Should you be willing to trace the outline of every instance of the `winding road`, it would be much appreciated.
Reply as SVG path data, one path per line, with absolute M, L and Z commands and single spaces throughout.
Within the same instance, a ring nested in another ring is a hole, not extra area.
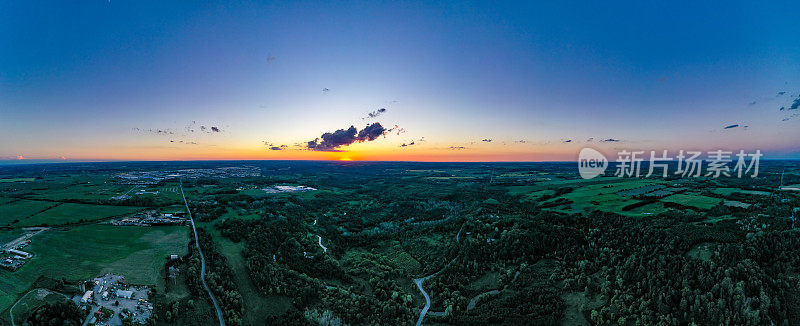
M 431 305 L 430 295 L 423 289 L 422 284 L 424 281 L 436 275 L 443 270 L 456 261 L 457 256 L 452 260 L 440 270 L 430 275 L 420 278 L 412 279 L 417 286 L 420 291 L 426 299 L 426 304 L 421 311 L 420 316 L 417 321 L 416 326 L 420 326 L 422 323 Z M 456 235 L 456 239 L 457 245 L 459 242 L 460 234 L 463 228 L 463 223 Z
M 321 248 L 322 248 L 324 253 L 327 252 L 327 246 L 326 248 L 323 244 L 322 246 L 321 240 L 321 236 L 318 235 L 318 243 Z
M 427 279 L 437 274 L 435 273 L 428 276 L 422 278 L 418 278 L 413 280 L 416 285 L 426 299 L 426 304 L 423 308 L 417 321 L 416 326 L 421 326 L 422 322 L 430 307 L 431 303 L 430 297 L 427 292 L 423 289 L 422 284 Z
M 220 326 L 225 326 L 224 318 L 223 313 L 217 301 L 209 287 L 205 279 L 206 266 L 204 256 L 199 244 L 199 240 L 194 221 L 183 190 L 182 184 L 182 180 L 179 178 L 181 194 L 185 203 L 187 212 L 189 216 L 192 227 L 194 234 L 195 241 L 201 260 L 201 275 L 200 275 L 202 283 L 206 291 L 209 295 L 216 311 Z

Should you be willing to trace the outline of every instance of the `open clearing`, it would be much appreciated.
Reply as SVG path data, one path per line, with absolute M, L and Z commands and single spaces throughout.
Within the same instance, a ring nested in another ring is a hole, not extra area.
M 675 194 L 662 199 L 660 200 L 663 202 L 669 202 L 701 209 L 709 209 L 717 205 L 723 201 L 722 199 L 709 197 L 696 194 Z

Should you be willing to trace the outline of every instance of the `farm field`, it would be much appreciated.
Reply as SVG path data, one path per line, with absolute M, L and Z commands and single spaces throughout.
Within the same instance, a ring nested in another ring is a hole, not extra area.
M 81 280 L 112 272 L 125 275 L 127 280 L 133 283 L 154 285 L 158 284 L 164 262 L 170 254 L 186 254 L 190 231 L 185 227 L 124 227 L 105 225 L 87 225 L 72 228 L 68 230 L 49 230 L 36 236 L 30 245 L 24 249 L 35 256 L 21 268 L 14 272 L 0 270 L 0 311 L 4 311 L 12 303 L 40 277 L 46 277 L 54 279 Z
M 2 198 L 3 202 L 0 206 L 0 226 L 16 224 L 15 221 L 22 221 L 27 218 L 54 207 L 58 206 L 61 203 L 55 202 L 11 199 L 7 198 Z

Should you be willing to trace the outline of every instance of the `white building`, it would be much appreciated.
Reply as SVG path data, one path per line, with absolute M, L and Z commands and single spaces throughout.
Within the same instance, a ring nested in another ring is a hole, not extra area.
M 117 290 L 116 293 L 117 297 L 123 297 L 121 298 L 131 299 L 133 295 L 133 291 L 125 290 Z
M 87 303 L 91 300 L 93 293 L 94 292 L 90 290 L 86 292 L 81 299 L 82 304 L 83 303 Z
M 8 252 L 11 253 L 21 256 L 25 258 L 29 258 L 32 257 L 32 254 L 22 251 L 14 249 L 9 249 Z

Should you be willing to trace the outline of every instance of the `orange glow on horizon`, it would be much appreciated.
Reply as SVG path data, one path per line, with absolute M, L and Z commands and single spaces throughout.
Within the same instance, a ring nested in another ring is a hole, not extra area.
M 575 144 L 566 145 L 562 144 L 535 144 L 514 145 L 476 144 L 456 147 L 448 143 L 429 143 L 419 144 L 412 147 L 405 147 L 390 143 L 361 143 L 342 148 L 335 152 L 314 151 L 297 148 L 290 148 L 279 150 L 271 150 L 262 146 L 235 142 L 190 146 L 167 146 L 149 145 L 119 146 L 112 148 L 105 146 L 99 146 L 92 148 L 77 148 L 65 153 L 69 161 L 172 161 L 215 160 L 317 160 L 340 161 L 403 161 L 436 162 L 539 161 L 574 161 L 582 146 Z M 60 159 L 62 154 L 50 156 L 44 153 L 31 153 L 34 159 Z

